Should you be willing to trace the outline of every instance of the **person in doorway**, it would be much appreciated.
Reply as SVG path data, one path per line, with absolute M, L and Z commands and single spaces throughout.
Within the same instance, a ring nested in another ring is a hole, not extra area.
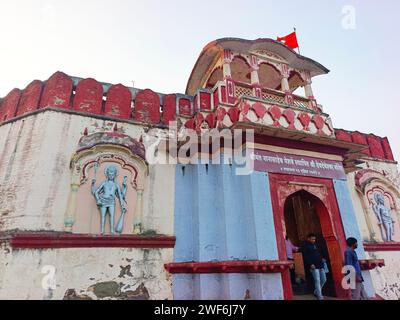
M 364 281 L 361 270 L 360 264 L 355 250 L 358 246 L 357 239 L 353 238 L 354 237 L 349 237 L 346 241 L 348 247 L 345 251 L 345 265 L 354 267 L 355 274 L 355 287 L 351 289 L 352 300 L 366 300 L 367 298 L 366 292 L 365 292 L 363 283 Z
M 326 275 L 324 267 L 324 260 L 319 249 L 316 244 L 316 235 L 312 233 L 307 235 L 307 239 L 304 243 L 301 249 L 303 257 L 305 268 L 307 270 L 310 272 L 314 281 L 314 294 L 318 300 L 323 300 L 322 289 L 326 282 Z
M 294 258 L 293 253 L 298 251 L 299 249 L 297 246 L 293 245 L 293 244 L 287 235 L 285 237 L 286 251 L 288 260 L 294 262 Z M 290 272 L 291 280 L 292 285 L 296 285 L 296 277 L 294 265 L 290 268 Z

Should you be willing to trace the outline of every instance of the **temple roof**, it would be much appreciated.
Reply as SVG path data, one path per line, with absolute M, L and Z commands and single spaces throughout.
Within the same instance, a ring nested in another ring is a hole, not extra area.
M 224 49 L 229 49 L 234 52 L 246 54 L 260 50 L 267 50 L 281 56 L 291 66 L 295 68 L 309 70 L 311 77 L 312 77 L 330 72 L 326 67 L 315 61 L 299 54 L 279 41 L 267 38 L 261 38 L 254 40 L 249 40 L 237 38 L 222 38 L 211 42 L 204 47 L 196 62 L 189 78 L 186 89 L 186 94 L 193 95 L 198 88 L 201 87 L 204 75 L 211 69 L 212 69 L 217 60 Z

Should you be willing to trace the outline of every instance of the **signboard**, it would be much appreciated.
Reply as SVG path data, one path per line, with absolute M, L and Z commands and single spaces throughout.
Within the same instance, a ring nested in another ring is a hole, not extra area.
M 250 151 L 250 158 L 254 163 L 254 169 L 257 171 L 308 176 L 318 177 L 322 178 L 339 179 L 346 180 L 346 175 L 342 163 L 339 161 L 329 160 L 305 156 L 281 153 L 270 151 L 254 149 Z

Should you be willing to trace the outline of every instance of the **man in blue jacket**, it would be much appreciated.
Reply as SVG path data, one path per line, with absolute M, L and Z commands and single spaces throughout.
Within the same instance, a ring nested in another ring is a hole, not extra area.
M 355 288 L 352 288 L 352 300 L 363 300 L 368 299 L 363 285 L 364 280 L 362 274 L 361 269 L 357 255 L 355 250 L 358 246 L 357 239 L 353 238 L 354 237 L 350 237 L 346 240 L 348 248 L 345 251 L 345 265 L 353 267 L 355 272 Z
M 307 241 L 305 241 L 302 247 L 301 251 L 302 251 L 305 268 L 305 270 L 309 270 L 314 280 L 314 294 L 318 300 L 323 300 L 322 289 L 326 282 L 326 276 L 324 266 L 324 260 L 321 254 L 319 249 L 316 245 L 316 234 L 310 233 L 307 237 Z

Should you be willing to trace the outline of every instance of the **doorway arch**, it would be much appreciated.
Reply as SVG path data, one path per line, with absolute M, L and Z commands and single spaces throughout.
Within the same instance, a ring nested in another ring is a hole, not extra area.
M 331 265 L 331 257 L 329 253 L 333 249 L 328 247 L 328 243 L 331 246 L 337 246 L 336 242 L 327 242 L 324 236 L 329 235 L 331 231 L 330 227 L 329 216 L 326 216 L 327 210 L 321 199 L 309 192 L 302 189 L 293 193 L 286 198 L 284 205 L 284 210 L 285 232 L 288 237 L 295 246 L 301 247 L 307 238 L 308 234 L 312 233 L 316 235 L 317 241 L 317 245 L 322 255 L 327 261 L 330 270 L 332 270 Z M 308 293 L 312 293 L 311 289 L 313 284 L 311 274 L 304 269 L 302 254 L 295 254 L 296 258 L 295 260 L 296 270 L 300 277 L 307 281 Z M 325 296 L 337 296 L 331 271 L 327 275 L 327 282 L 322 290 Z M 293 293 L 296 293 L 296 287 L 291 284 Z M 327 223 L 329 225 L 323 225 Z
M 269 176 L 271 199 L 273 210 L 278 250 L 278 255 L 280 260 L 287 260 L 285 241 L 286 230 L 285 215 L 285 203 L 288 198 L 300 191 L 307 195 L 314 200 L 315 211 L 318 217 L 321 228 L 321 232 L 327 248 L 331 266 L 331 275 L 333 279 L 333 284 L 337 297 L 342 298 L 348 298 L 348 293 L 341 287 L 343 260 L 343 256 L 346 246 L 344 230 L 333 186 L 332 180 L 328 179 L 288 175 L 270 173 Z M 293 299 L 292 287 L 290 281 L 290 273 L 288 269 L 282 275 L 282 280 L 284 292 L 284 299 Z

